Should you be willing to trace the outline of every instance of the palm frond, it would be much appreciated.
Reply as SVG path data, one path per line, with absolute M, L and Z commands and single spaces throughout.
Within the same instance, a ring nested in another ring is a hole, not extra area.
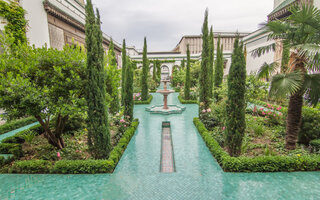
M 271 75 L 275 73 L 277 68 L 279 67 L 279 64 L 275 62 L 274 62 L 270 64 L 268 64 L 265 62 L 260 68 L 257 74 L 257 78 L 261 79 L 263 78 L 270 79 L 268 78 L 272 76 Z
M 266 46 L 260 47 L 251 51 L 251 54 L 254 58 L 259 57 L 264 54 L 272 51 L 275 51 L 276 47 L 276 44 L 274 43 L 271 44 Z
M 287 95 L 291 95 L 298 91 L 302 87 L 303 83 L 303 77 L 301 73 L 302 72 L 295 71 L 294 72 L 283 74 L 278 74 L 274 76 L 273 76 L 269 93 L 270 96 L 273 96 L 277 98 L 281 98 L 286 96 Z
M 304 78 L 304 81 L 303 88 L 306 92 L 306 98 L 309 103 L 316 106 L 319 101 L 320 97 L 320 74 L 306 74 Z
M 307 61 L 307 66 L 308 70 L 313 72 L 318 71 L 320 71 L 320 44 L 316 44 L 312 43 L 312 44 L 309 43 L 307 44 L 296 45 L 292 48 L 299 49 L 299 51 L 298 55 L 302 57 L 305 57 Z

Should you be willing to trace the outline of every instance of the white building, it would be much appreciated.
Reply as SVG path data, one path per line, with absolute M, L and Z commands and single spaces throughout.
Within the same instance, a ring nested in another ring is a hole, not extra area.
M 283 50 L 281 41 L 268 40 L 268 34 L 265 26 L 251 33 L 243 38 L 244 45 L 246 45 L 247 49 L 247 72 L 248 74 L 252 72 L 257 72 L 264 62 L 270 64 L 276 61 L 279 65 L 281 64 L 282 54 Z M 305 3 L 312 4 L 320 9 L 320 0 L 274 0 L 274 7 L 272 12 L 268 16 L 268 21 L 271 21 L 284 18 L 290 15 L 289 9 L 293 6 L 298 4 Z M 252 55 L 252 51 L 260 47 L 269 45 L 275 43 L 275 51 L 271 51 L 259 57 L 255 57 Z
M 35 45 L 35 47 L 43 47 L 45 44 L 49 47 L 61 50 L 66 44 L 74 45 L 74 43 L 85 46 L 85 4 L 84 0 L 20 0 L 19 3 L 26 12 L 25 18 L 28 22 L 28 26 L 26 34 L 28 41 L 30 45 Z M 114 46 L 117 60 L 119 65 L 121 66 L 121 45 L 114 40 Z M 111 37 L 104 33 L 103 32 L 103 47 L 107 52 Z M 3 30 L 5 23 L 5 19 L 0 19 L 0 30 Z M 6 0 L 9 4 L 10 0 Z

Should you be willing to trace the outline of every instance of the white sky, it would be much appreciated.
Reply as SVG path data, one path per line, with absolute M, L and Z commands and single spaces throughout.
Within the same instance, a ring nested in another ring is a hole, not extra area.
M 258 24 L 267 20 L 267 16 L 273 9 L 273 0 L 93 0 L 94 6 L 99 8 L 102 24 L 102 30 L 120 44 L 125 37 L 127 46 L 136 46 L 137 49 L 142 49 L 144 36 L 147 36 L 148 51 L 168 51 L 173 49 L 180 40 L 183 35 L 200 35 L 205 9 L 209 8 L 209 24 L 214 26 L 214 31 L 229 31 L 252 32 L 258 28 Z

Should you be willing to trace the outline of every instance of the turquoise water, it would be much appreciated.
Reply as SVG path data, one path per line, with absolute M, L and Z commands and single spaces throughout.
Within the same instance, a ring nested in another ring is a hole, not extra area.
M 170 115 L 160 115 L 147 113 L 144 108 L 151 105 L 136 105 L 134 111 L 135 117 L 139 118 L 140 124 L 136 132 L 113 174 L 81 175 L 17 175 L 11 174 L 0 175 L 0 199 L 128 199 L 139 200 L 148 199 L 165 200 L 170 199 L 174 200 L 179 199 L 185 200 L 190 199 L 237 199 L 241 200 L 256 199 L 261 200 L 268 199 L 320 199 L 320 172 L 272 173 L 224 173 L 207 148 L 192 122 L 198 111 L 197 105 L 183 105 L 188 108 L 182 114 Z M 160 173 L 161 129 L 161 121 L 171 121 L 171 126 L 176 172 L 168 174 Z M 176 93 L 168 96 L 168 104 L 179 104 Z M 162 96 L 154 93 L 153 105 L 162 103 Z

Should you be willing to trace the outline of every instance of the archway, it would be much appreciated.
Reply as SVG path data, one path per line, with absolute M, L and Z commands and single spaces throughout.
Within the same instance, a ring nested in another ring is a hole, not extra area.
M 164 65 L 162 66 L 161 67 L 161 79 L 170 79 L 169 73 L 170 75 L 169 67 L 165 65 Z

